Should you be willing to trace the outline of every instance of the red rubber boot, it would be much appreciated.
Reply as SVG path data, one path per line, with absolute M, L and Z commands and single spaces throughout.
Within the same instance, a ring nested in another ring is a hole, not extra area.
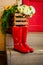
M 27 49 L 31 52 L 35 51 L 32 49 L 34 48 L 31 48 L 27 45 L 26 40 L 28 30 L 28 26 L 23 26 L 22 29 L 22 43 L 26 49 Z
M 23 53 L 27 53 L 29 51 L 27 50 L 26 50 L 22 43 L 22 27 L 20 26 L 21 27 L 17 26 L 13 26 L 12 29 L 12 34 L 14 42 L 14 48 L 15 50 L 20 52 Z

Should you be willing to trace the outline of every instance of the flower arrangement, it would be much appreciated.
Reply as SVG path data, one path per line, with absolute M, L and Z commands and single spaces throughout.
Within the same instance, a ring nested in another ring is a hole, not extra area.
M 26 15 L 30 17 L 32 17 L 35 13 L 35 8 L 32 6 L 22 5 L 16 6 L 18 5 L 14 6 L 6 6 L 4 9 L 3 14 L 1 18 L 2 24 L 1 23 L 2 28 L 2 32 L 5 33 L 5 30 L 8 30 L 9 26 L 9 19 L 12 14 L 19 13 Z
M 28 15 L 30 17 L 34 16 L 32 15 L 35 14 L 35 8 L 33 6 L 21 5 L 22 6 L 18 6 L 18 11 L 23 14 Z

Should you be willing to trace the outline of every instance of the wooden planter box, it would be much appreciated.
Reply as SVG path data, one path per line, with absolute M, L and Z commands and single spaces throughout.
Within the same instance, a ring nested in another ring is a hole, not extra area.
M 24 15 L 19 13 L 14 13 L 16 14 L 11 15 L 9 22 L 9 27 L 7 31 L 6 32 L 6 33 L 11 34 L 12 32 L 11 33 L 12 29 L 12 26 L 27 26 L 28 25 L 27 16 Z
M 27 18 L 26 16 L 19 13 L 15 13 L 14 16 L 14 26 L 21 25 L 28 25 Z

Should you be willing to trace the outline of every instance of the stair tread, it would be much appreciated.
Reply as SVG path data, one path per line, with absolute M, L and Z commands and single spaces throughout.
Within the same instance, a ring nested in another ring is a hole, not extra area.
M 40 53 L 38 54 L 42 53 L 43 55 L 43 48 L 42 50 L 38 49 L 34 50 L 35 51 L 31 54 L 34 54 L 37 53 L 35 54 Z M 16 51 L 11 49 L 7 49 L 7 52 L 9 52 L 13 54 L 13 53 L 16 54 L 17 53 L 18 54 L 20 53 Z M 28 54 L 28 53 L 27 52 L 27 54 Z M 30 53 L 29 52 L 29 54 L 30 54 Z
M 11 65 L 43 65 L 43 53 L 37 52 L 36 54 L 36 52 L 24 54 L 22 54 L 18 52 L 11 50 L 7 50 L 8 61 L 8 65 L 10 64 Z M 37 49 L 36 51 L 38 51 Z

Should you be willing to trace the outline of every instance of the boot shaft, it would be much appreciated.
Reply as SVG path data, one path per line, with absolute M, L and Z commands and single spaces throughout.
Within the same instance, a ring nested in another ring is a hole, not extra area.
M 21 44 L 22 38 L 22 27 L 20 26 L 21 27 L 17 26 L 13 26 L 12 29 L 12 35 L 15 43 L 16 43 L 20 42 Z
M 27 38 L 28 30 L 28 26 L 23 26 L 22 29 L 22 42 L 24 42 L 25 43 Z

